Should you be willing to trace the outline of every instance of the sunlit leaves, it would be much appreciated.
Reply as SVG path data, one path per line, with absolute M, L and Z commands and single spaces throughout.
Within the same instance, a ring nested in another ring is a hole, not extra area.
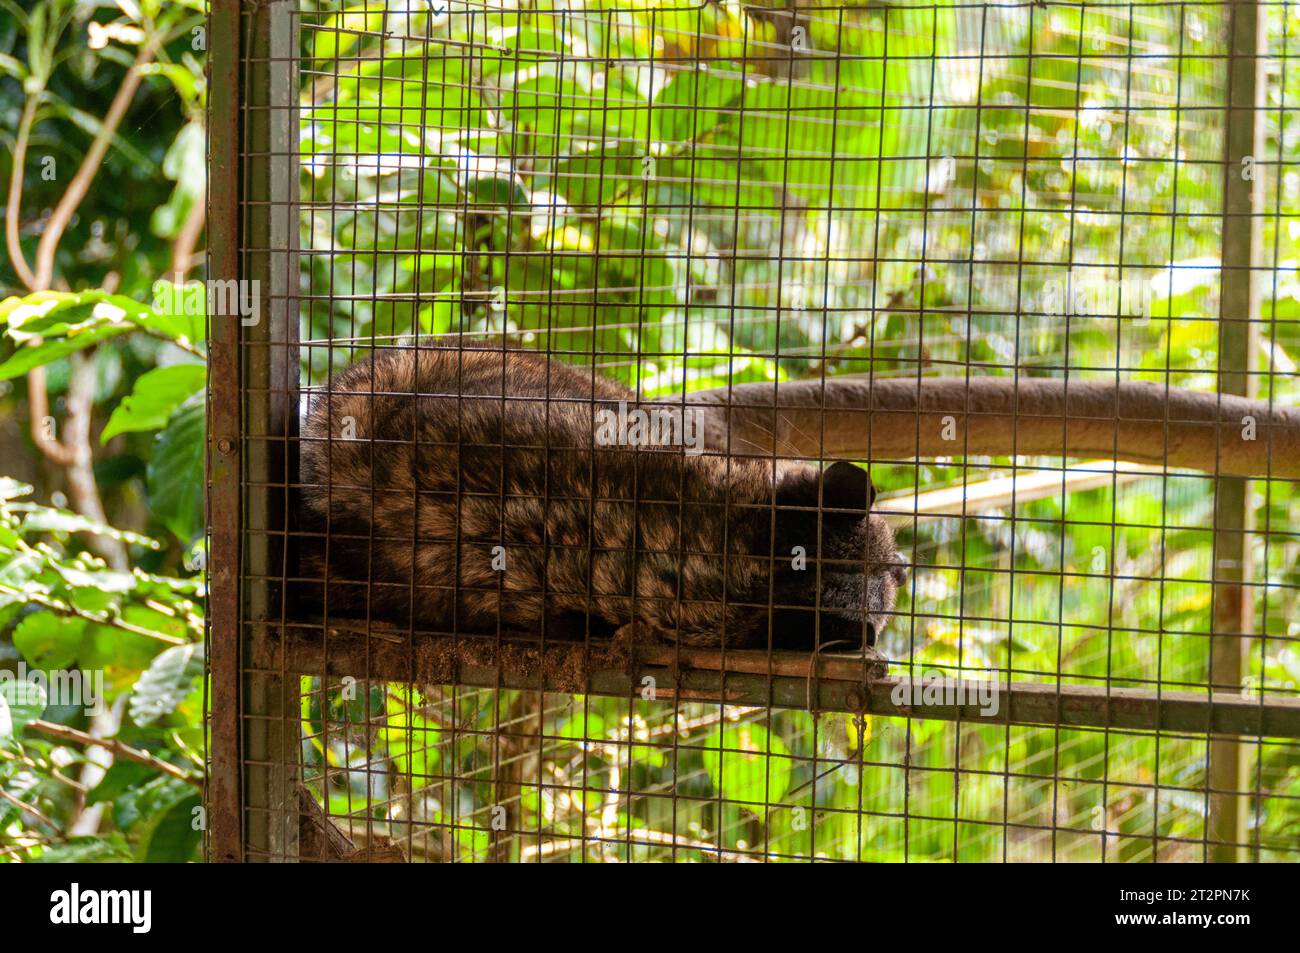
M 161 429 L 165 426 L 175 410 L 189 398 L 203 389 L 206 381 L 206 367 L 199 364 L 179 364 L 155 368 L 136 380 L 132 392 L 114 410 L 101 434 L 101 443 L 106 443 L 114 436 L 120 433 Z
M 113 665 L 129 657 L 129 646 L 140 643 L 142 668 L 169 642 L 185 642 L 201 634 L 201 613 L 195 599 L 202 595 L 202 586 L 194 580 L 177 580 L 136 570 L 125 572 L 113 570 L 78 546 L 89 534 L 114 538 L 146 552 L 159 549 L 158 542 L 138 534 L 123 532 L 72 513 L 23 500 L 32 489 L 9 479 L 0 481 L 0 620 L 7 609 L 29 605 L 33 610 L 18 623 L 14 642 L 30 664 L 56 668 L 70 663 L 70 653 L 82 660 L 103 633 L 109 636 L 107 664 Z
M 789 786 L 792 767 L 789 749 L 780 737 L 772 734 L 760 725 L 746 723 L 726 727 L 710 734 L 705 741 L 704 764 L 713 788 L 729 801 L 753 804 L 764 804 L 780 800 Z
M 9 359 L 0 364 L 0 379 L 11 378 L 117 335 L 133 331 L 148 313 L 148 309 L 133 300 L 97 292 L 74 294 L 54 292 L 38 292 L 22 298 L 12 297 L 0 302 L 0 319 L 6 322 L 6 335 L 20 347 Z
M 11 791 L 45 808 L 47 782 L 38 778 L 27 792 L 6 773 L 13 764 L 38 763 L 49 755 L 50 741 L 29 726 L 33 719 L 86 710 L 94 702 L 109 704 L 127 692 L 133 721 L 121 731 L 122 740 L 166 753 L 180 735 L 155 728 L 195 690 L 202 672 L 200 581 L 171 579 L 139 570 L 115 571 L 82 549 L 89 534 L 111 537 L 131 546 L 136 553 L 153 551 L 159 544 L 142 535 L 118 531 L 70 512 L 27 502 L 30 487 L 9 479 L 0 479 L 0 624 L 11 625 L 13 644 L 29 677 L 0 680 L 0 745 L 21 745 L 25 758 L 0 761 L 0 781 Z M 198 804 L 198 792 L 192 785 L 158 777 L 152 770 L 120 760 L 101 783 L 87 793 L 87 803 L 113 802 L 117 828 L 130 833 L 140 859 L 181 861 L 191 859 L 201 832 L 191 829 L 192 809 Z M 96 842 L 75 840 L 36 859 L 125 860 L 130 852 L 121 833 Z M 43 686 L 67 685 L 73 677 L 80 688 L 76 697 L 46 692 Z M 198 718 L 198 711 L 188 711 L 186 719 Z M 194 734 L 181 726 L 179 734 Z
M 429 784 L 440 759 L 438 743 L 440 732 L 439 726 L 415 708 L 413 694 L 394 687 L 389 690 L 387 698 L 387 717 L 381 734 L 389 756 L 398 772 L 410 779 L 416 787 Z
M 70 838 L 67 842 L 50 846 L 42 850 L 33 860 L 38 863 L 75 863 L 79 864 L 92 863 L 120 863 L 132 859 L 132 854 L 124 836 L 119 832 L 112 832 L 104 835 L 86 836 Z
M 78 655 L 87 622 L 83 619 L 61 617 L 50 611 L 41 611 L 24 617 L 13 632 L 14 646 L 32 667 L 43 670 L 56 670 L 71 666 Z
M 201 795 L 197 788 L 181 780 L 167 776 L 158 776 L 140 788 L 127 790 L 114 804 L 113 817 L 119 827 L 133 828 L 139 825 L 139 839 L 133 852 L 138 862 L 175 863 L 191 860 L 202 838 L 202 829 L 193 824 L 194 808 L 201 804 Z
M 130 697 L 129 708 L 131 717 L 137 725 L 147 726 L 175 710 L 195 688 L 204 671 L 204 653 L 202 645 L 190 643 L 165 650 L 156 657 L 138 680 Z
M 376 34 L 384 28 L 385 8 L 374 0 L 362 0 L 362 2 L 350 5 L 311 30 L 311 56 L 317 60 L 331 60 L 349 53 L 365 34 Z
M 41 683 L 23 679 L 6 678 L 0 681 L 0 744 L 17 736 L 29 722 L 39 718 L 43 712 L 47 703 L 47 693 Z
M 855 55 L 838 62 L 822 56 L 800 66 L 800 83 L 783 82 L 781 65 L 753 58 L 746 44 L 770 41 L 771 24 L 723 8 L 621 15 L 616 23 L 487 17 L 467 39 L 485 48 L 478 60 L 452 55 L 456 47 L 436 44 L 414 53 L 372 35 L 351 7 L 327 26 L 352 31 L 338 82 L 314 84 L 315 102 L 304 111 L 302 133 L 312 155 L 305 165 L 305 185 L 341 208 L 311 225 L 310 245 L 320 248 L 327 227 L 332 256 L 315 256 L 306 264 L 349 305 L 346 322 L 356 331 L 383 334 L 506 331 L 535 346 L 580 352 L 610 338 L 629 351 L 660 353 L 659 320 L 674 307 L 708 325 L 715 318 L 695 309 L 728 284 L 775 288 L 770 261 L 728 258 L 734 248 L 780 248 L 768 232 L 781 217 L 792 231 L 805 215 L 811 220 L 831 188 L 871 189 L 882 157 L 905 145 L 877 110 L 882 104 L 881 29 L 870 17 L 839 30 L 821 27 L 813 42 Z M 773 297 L 759 294 L 732 328 L 735 349 L 772 350 Z M 406 256 L 392 268 L 349 249 L 421 249 L 465 255 L 462 269 L 430 275 Z M 782 319 L 790 350 L 838 333 L 812 311 Z M 800 244 L 786 251 L 813 260 L 844 255 L 823 236 L 819 248 Z M 678 373 L 664 356 L 657 371 L 690 381 L 727 373 L 725 367 Z M 702 210 L 694 233 L 683 233 L 679 210 L 689 203 Z M 763 380 L 776 371 L 744 360 L 731 370 Z M 809 273 L 807 283 L 853 286 L 851 277 Z M 753 209 L 787 208 L 779 215 L 727 215 L 737 205 Z M 406 295 L 437 290 L 437 304 L 408 305 Z M 506 310 L 488 307 L 488 290 L 505 287 Z M 696 54 L 708 57 L 708 70 L 688 63 Z M 897 55 L 912 53 L 905 37 Z
M 18 346 L 13 355 L 0 364 L 0 380 L 15 377 L 111 338 L 134 331 L 140 331 L 190 345 L 189 327 L 178 319 L 128 297 L 99 291 L 72 293 L 46 291 L 0 301 L 0 319 L 5 325 L 5 335 Z

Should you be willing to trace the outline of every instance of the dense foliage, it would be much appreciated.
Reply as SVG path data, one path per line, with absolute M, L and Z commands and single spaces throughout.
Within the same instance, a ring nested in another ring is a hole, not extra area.
M 1204 5 L 970 7 L 812 4 L 803 33 L 765 5 L 595 2 L 455 16 L 424 0 L 302 3 L 300 111 L 303 381 L 316 383 L 362 348 L 410 335 L 495 334 L 588 364 L 652 396 L 737 382 L 842 374 L 1006 374 L 1145 379 L 1212 390 L 1218 357 L 1224 10 Z M 0 690 L 0 852 L 15 860 L 195 858 L 203 822 L 195 779 L 202 770 L 202 296 L 170 289 L 194 267 L 203 218 L 203 34 L 199 2 L 0 0 L 0 129 L 7 141 L 0 174 L 23 185 L 4 213 L 15 235 L 0 263 L 0 408 L 16 419 L 0 433 L 0 663 L 11 669 L 103 672 L 106 713 Z M 305 776 L 329 810 L 429 858 L 824 856 L 873 859 L 1183 859 L 1200 857 L 1208 807 L 1206 739 L 951 723 L 399 685 L 303 682 Z M 1207 683 L 1213 481 L 1156 475 L 1015 500 L 974 513 L 898 520 L 916 580 L 884 650 L 915 672 L 1174 689 Z M 1287 690 L 1300 684 L 1300 548 L 1294 487 L 1273 484 L 1253 497 L 1256 633 L 1245 666 L 1252 684 Z M 1294 403 L 1300 342 L 1299 176 L 1264 162 L 1270 271 L 1256 364 L 1261 395 Z M 1249 749 L 1250 835 L 1265 857 L 1284 856 L 1300 831 L 1300 760 L 1288 745 Z M 875 464 L 871 476 L 888 497 L 1004 476 L 1012 460 Z M 1300 143 L 1286 108 L 1266 116 L 1266 155 L 1291 156 Z M 1289 50 L 1300 18 L 1270 7 L 1270 49 Z M 1293 70 L 1267 76 L 1270 106 L 1295 103 L 1300 81 Z M 505 839 L 491 829 L 499 805 L 529 837 Z M 540 739 L 522 748 L 495 729 Z
M 8 860 L 188 860 L 201 856 L 203 753 L 203 466 L 204 314 L 195 290 L 172 286 L 189 276 L 202 223 L 205 163 L 202 10 L 200 2 L 6 2 L 0 20 L 0 124 L 6 142 L 0 171 L 10 186 L 5 214 L 7 255 L 0 259 L 0 328 L 0 404 L 7 421 L 0 442 L 5 477 L 0 480 L 0 659 L 7 677 L 0 688 L 0 850 Z

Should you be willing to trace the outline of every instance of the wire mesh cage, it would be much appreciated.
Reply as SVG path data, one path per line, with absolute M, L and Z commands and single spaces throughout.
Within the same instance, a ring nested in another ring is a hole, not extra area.
M 1049 860 L 1086 861 L 1295 860 L 1300 853 L 1299 516 L 1300 194 L 1290 57 L 1300 13 L 1291 3 L 522 3 L 437 0 L 215 3 L 211 19 L 211 279 L 251 285 L 256 313 L 213 313 L 210 406 L 212 856 L 228 860 L 521 861 Z

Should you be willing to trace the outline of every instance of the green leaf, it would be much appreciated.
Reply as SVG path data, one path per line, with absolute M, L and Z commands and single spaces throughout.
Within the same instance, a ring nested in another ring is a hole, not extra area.
M 37 345 L 20 347 L 12 357 L 0 364 L 0 380 L 7 380 L 24 375 L 34 368 L 46 365 L 107 339 L 129 331 L 130 327 L 108 324 L 102 324 L 72 337 L 57 337 Z
M 10 297 L 0 303 L 0 317 L 7 325 L 7 336 L 21 346 L 9 359 L 0 364 L 0 380 L 16 377 L 110 338 L 141 328 L 150 328 L 175 338 L 167 322 L 149 307 L 127 297 L 98 291 L 76 293 L 38 292 L 22 297 Z
M 25 590 L 45 567 L 40 553 L 30 551 L 20 553 L 9 558 L 7 562 L 0 564 L 0 584 L 15 590 Z M 26 593 L 21 591 L 17 594 L 0 591 L 0 608 L 12 604 L 24 604 L 27 600 Z M 36 584 L 42 590 L 47 587 Z
M 23 483 L 10 477 L 0 477 L 0 501 L 5 501 L 28 495 L 32 493 L 34 488 L 31 485 Z
M 132 855 L 123 835 L 117 831 L 106 835 L 97 835 L 71 838 L 66 843 L 46 848 L 34 861 L 40 863 L 116 863 L 130 860 Z
M 7 54 L 0 54 L 0 71 L 22 82 L 27 78 L 27 69 L 19 60 Z
M 384 23 L 384 10 L 372 0 L 365 0 L 349 7 L 331 18 L 312 32 L 312 58 L 318 60 L 331 60 L 346 54 L 355 46 L 365 33 L 374 33 L 382 30 Z M 368 41 L 375 37 L 366 37 Z
M 16 628 L 13 635 L 14 645 L 31 667 L 46 670 L 56 670 L 69 667 L 75 661 L 87 623 L 84 619 L 63 617 L 49 611 L 40 611 L 24 617 Z
M 129 708 L 132 719 L 139 726 L 147 726 L 175 710 L 194 689 L 196 680 L 202 676 L 204 669 L 204 649 L 199 643 L 171 647 L 158 655 L 136 683 L 129 702 Z
M 160 643 L 155 639 L 107 625 L 88 623 L 83 640 L 78 652 L 78 662 L 83 669 L 103 669 L 106 690 L 111 697 L 133 686 L 143 670 L 147 669 L 159 651 Z M 123 608 L 123 615 L 134 614 L 127 612 L 141 607 L 129 605 Z M 150 628 L 150 620 L 142 620 L 145 628 Z
M 101 444 L 106 444 L 112 437 L 121 433 L 154 430 L 164 427 L 174 412 L 190 397 L 202 389 L 206 382 L 206 367 L 200 364 L 179 364 L 153 369 L 137 379 L 131 393 L 114 410 L 101 435 Z
M 205 414 L 202 402 L 193 402 L 183 407 L 173 415 L 167 427 L 158 437 L 147 471 L 147 486 L 151 510 L 156 517 L 184 543 L 191 541 L 203 526 L 202 518 L 205 434 Z
M 151 222 L 153 232 L 163 238 L 175 238 L 195 204 L 203 202 L 206 183 L 206 140 L 202 123 L 192 121 L 182 129 L 166 153 L 163 164 L 163 174 L 177 183 L 167 202 L 155 209 Z M 186 75 L 191 75 L 187 69 L 177 67 Z M 163 310 L 155 301 L 155 310 Z
M 143 822 L 148 824 L 160 817 L 171 808 L 197 795 L 193 786 L 177 778 L 167 775 L 158 775 L 147 783 L 135 788 L 129 789 L 113 802 L 113 819 L 119 829 L 127 830 Z
M 130 791 L 141 787 L 156 777 L 157 771 L 152 767 L 123 759 L 115 759 L 101 781 L 88 793 L 86 800 L 87 806 L 99 803 L 112 803 Z
M 651 120 L 654 137 L 673 146 L 704 138 L 718 127 L 736 123 L 737 107 L 744 93 L 743 68 L 723 61 L 706 68 L 678 71 L 656 96 Z
M 579 712 L 562 720 L 557 729 L 557 736 L 574 741 L 591 742 L 599 742 L 605 739 L 607 731 L 607 726 L 601 715 L 594 711 Z
M 728 801 L 764 804 L 778 800 L 788 791 L 792 767 L 788 749 L 782 740 L 759 725 L 741 724 L 712 732 L 705 741 L 706 749 L 703 753 L 703 761 L 714 790 Z
M 103 324 L 120 325 L 120 331 L 128 331 L 149 319 L 151 308 L 130 298 L 101 291 L 69 292 L 42 291 L 19 297 L 10 297 L 0 303 L 0 317 L 7 323 L 9 336 L 19 342 L 56 335 L 71 336 L 91 330 Z
M 418 317 L 419 328 L 424 334 L 444 334 L 453 328 L 459 313 L 454 297 L 455 286 L 449 284 L 439 289 L 433 303 L 421 308 Z
M 180 285 L 166 281 L 160 281 L 154 285 L 151 325 L 154 330 L 176 341 L 198 345 L 206 339 L 206 317 L 208 312 L 207 287 L 203 282 L 195 280 Z M 238 301 L 230 298 L 231 291 L 225 284 L 217 283 L 213 286 L 215 294 L 225 298 L 221 305 L 228 309 L 238 306 Z
M 4 741 L 22 731 L 29 722 L 40 718 L 47 704 L 47 696 L 43 685 L 25 679 L 7 678 L 0 681 L 0 741 Z
M 130 591 L 135 588 L 136 578 L 132 573 L 103 569 L 87 569 L 56 563 L 53 567 L 68 587 L 91 589 L 101 593 L 121 593 Z
M 168 80 L 189 108 L 197 108 L 203 104 L 205 91 L 205 82 L 203 76 L 185 65 L 173 63 L 168 64 L 152 63 L 137 68 L 142 75 L 160 75 Z
M 23 533 L 53 532 L 58 533 L 86 532 L 144 546 L 156 551 L 162 547 L 156 540 L 144 535 L 117 529 L 101 522 L 69 512 L 46 507 L 33 506 L 27 509 L 27 514 L 22 524 Z
M 185 785 L 191 795 L 177 800 L 160 813 L 147 827 L 137 847 L 136 858 L 139 862 L 154 863 L 183 863 L 193 859 L 202 838 L 202 828 L 195 825 L 196 809 L 202 805 L 201 794 L 191 786 Z
M 437 743 L 440 733 L 439 726 L 433 721 L 412 710 L 412 701 L 399 691 L 393 691 L 388 695 L 386 724 L 383 730 L 383 740 L 398 772 L 409 777 L 413 786 L 418 788 L 429 784 L 440 759 Z

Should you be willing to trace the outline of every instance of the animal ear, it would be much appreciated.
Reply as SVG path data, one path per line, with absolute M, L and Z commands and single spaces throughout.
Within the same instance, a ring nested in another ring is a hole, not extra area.
M 867 511 L 875 499 L 875 490 L 866 470 L 845 461 L 838 461 L 822 472 L 822 505 L 828 508 Z

